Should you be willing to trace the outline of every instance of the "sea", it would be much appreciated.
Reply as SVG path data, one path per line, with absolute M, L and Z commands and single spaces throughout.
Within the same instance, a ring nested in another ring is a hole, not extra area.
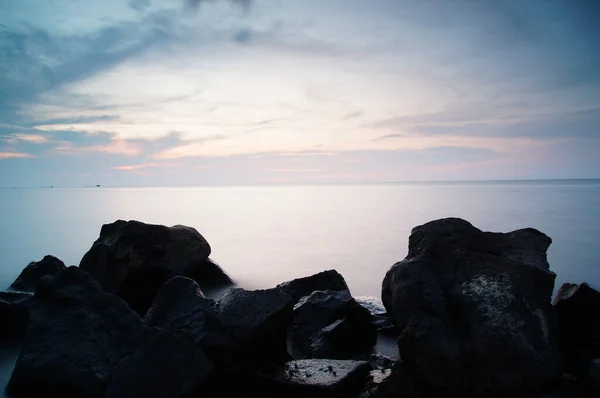
M 196 228 L 211 245 L 213 258 L 242 287 L 249 289 L 269 288 L 284 281 L 313 274 L 328 269 L 335 269 L 344 276 L 353 295 L 380 297 L 382 279 L 388 269 L 406 256 L 409 236 L 412 228 L 432 220 L 448 217 L 460 217 L 485 231 L 506 232 L 527 227 L 537 228 L 553 239 L 547 254 L 551 269 L 557 274 L 555 291 L 563 282 L 586 283 L 600 290 L 600 179 L 583 180 L 552 180 L 315 185 L 206 186 L 198 187 L 78 187 L 0 188 L 0 288 L 7 288 L 29 262 L 40 260 L 44 255 L 53 254 L 68 265 L 76 265 L 98 237 L 102 225 L 120 219 L 167 225 L 181 224 Z M 10 363 L 14 361 L 14 351 L 0 351 L 0 389 L 10 376 Z

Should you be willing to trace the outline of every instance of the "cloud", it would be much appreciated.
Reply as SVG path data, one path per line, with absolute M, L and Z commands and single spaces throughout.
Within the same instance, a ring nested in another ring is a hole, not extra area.
M 49 142 L 48 137 L 43 135 L 35 134 L 14 134 L 7 136 L 1 136 L 5 141 L 10 142 L 21 141 L 34 144 L 44 144 Z
M 176 167 L 180 166 L 178 164 L 158 163 L 146 163 L 142 164 L 128 165 L 115 166 L 111 168 L 114 170 L 126 171 L 130 171 L 148 168 L 171 167 Z
M 212 3 L 218 0 L 184 0 L 186 6 L 190 9 L 194 11 L 198 11 L 198 10 L 202 4 Z M 254 0 L 226 0 L 230 3 L 240 7 L 246 13 L 250 11 L 253 1 Z
M 21 158 L 33 158 L 36 156 L 27 153 L 11 152 L 0 152 L 0 159 L 4 159 Z
M 409 137 L 411 136 L 407 134 L 397 133 L 393 133 L 395 134 L 390 134 L 375 138 L 373 141 L 387 140 L 389 139 L 400 138 L 404 138 Z
M 142 12 L 146 10 L 151 5 L 151 1 L 149 0 L 130 0 L 128 3 L 131 8 L 137 11 Z
M 92 152 L 104 153 L 110 155 L 139 156 L 142 152 L 141 146 L 132 141 L 119 139 L 116 139 L 105 145 L 77 146 L 70 142 L 63 142 L 51 150 L 55 153 L 65 155 L 79 155 Z

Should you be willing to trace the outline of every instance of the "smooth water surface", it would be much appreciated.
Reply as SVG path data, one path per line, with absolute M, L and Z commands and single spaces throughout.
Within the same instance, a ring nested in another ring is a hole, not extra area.
M 169 225 L 184 224 L 197 228 L 212 245 L 212 257 L 242 286 L 248 288 L 267 288 L 284 281 L 335 267 L 345 277 L 354 295 L 379 296 L 382 280 L 387 269 L 406 255 L 408 238 L 412 227 L 440 217 L 462 217 L 481 229 L 503 232 L 525 227 L 535 227 L 554 239 L 548 253 L 551 267 L 558 275 L 556 283 L 589 281 L 595 288 L 600 288 L 600 180 L 440 183 L 292 186 L 99 188 L 0 188 L 0 288 L 6 288 L 29 261 L 41 259 L 45 254 L 54 254 L 68 265 L 77 264 L 99 234 L 102 224 L 122 219 Z

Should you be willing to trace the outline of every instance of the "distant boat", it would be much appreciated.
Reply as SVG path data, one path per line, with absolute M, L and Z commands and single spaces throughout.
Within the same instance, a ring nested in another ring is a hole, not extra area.
M 53 188 L 53 185 L 51 185 L 50 188 Z
M 100 187 L 99 183 L 98 185 L 97 183 L 96 187 Z

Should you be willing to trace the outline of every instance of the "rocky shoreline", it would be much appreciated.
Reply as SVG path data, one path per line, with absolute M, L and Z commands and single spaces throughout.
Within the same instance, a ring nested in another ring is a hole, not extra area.
M 11 398 L 54 396 L 79 398 L 156 397 L 345 397 L 377 398 L 438 396 L 448 394 L 470 397 L 590 397 L 600 393 L 600 293 L 586 285 L 564 284 L 552 301 L 555 278 L 545 256 L 552 239 L 532 228 L 505 233 L 483 232 L 462 219 L 446 218 L 413 228 L 407 257 L 390 268 L 382 283 L 382 306 L 377 299 L 353 298 L 343 276 L 333 269 L 283 283 L 269 289 L 250 291 L 236 287 L 234 280 L 210 258 L 211 246 L 197 230 L 183 226 L 168 227 L 121 220 L 103 226 L 99 237 L 77 266 L 68 267 L 52 255 L 29 264 L 6 292 L 0 292 L 0 346 L 20 343 L 20 354 L 5 392 Z M 397 340 L 400 358 L 387 358 L 372 349 L 383 335 Z

